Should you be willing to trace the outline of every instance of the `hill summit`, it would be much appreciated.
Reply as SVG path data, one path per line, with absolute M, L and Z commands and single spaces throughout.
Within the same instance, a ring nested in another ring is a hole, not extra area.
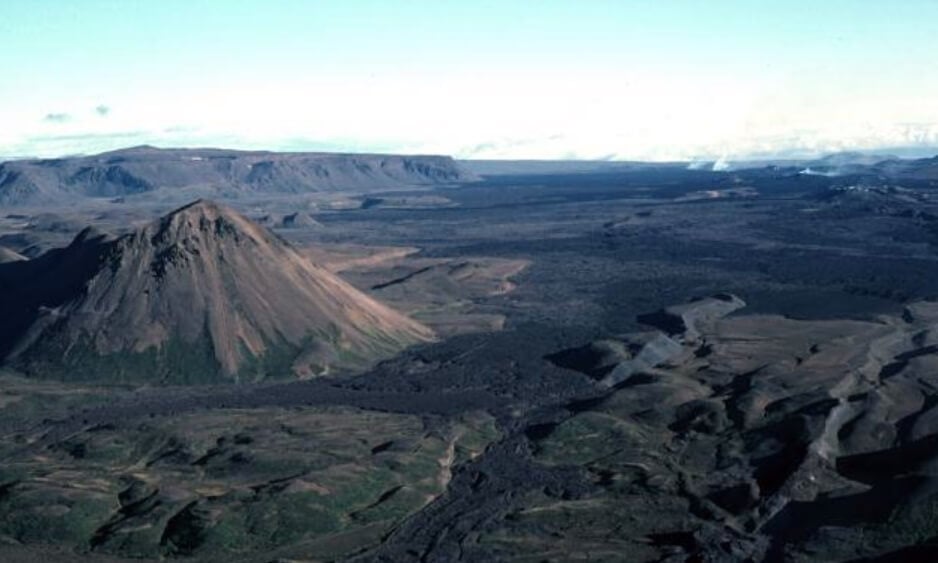
M 228 207 L 201 199 L 175 211 L 130 234 L 115 239 L 86 228 L 67 248 L 51 251 L 34 260 L 0 264 L 0 313 L 8 320 L 0 330 L 0 353 L 6 363 L 30 374 L 80 379 L 139 380 L 180 383 L 257 380 L 265 377 L 292 373 L 308 376 L 366 364 L 433 336 L 428 328 L 379 303 L 301 255 L 286 242 Z

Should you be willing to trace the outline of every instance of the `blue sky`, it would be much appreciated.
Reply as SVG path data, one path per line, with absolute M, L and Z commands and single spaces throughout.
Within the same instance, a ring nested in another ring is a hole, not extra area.
M 608 0 L 394 1 L 109 1 L 3 0 L 0 9 L 0 156 L 56 155 L 105 150 L 140 143 L 294 150 L 359 150 L 445 153 L 478 158 L 568 158 L 685 159 L 828 152 L 832 150 L 938 146 L 938 0 L 868 1 Z

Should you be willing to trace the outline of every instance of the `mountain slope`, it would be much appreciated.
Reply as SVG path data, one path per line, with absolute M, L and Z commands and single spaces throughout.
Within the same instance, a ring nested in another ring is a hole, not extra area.
M 68 248 L 53 251 L 34 260 L 0 265 L 0 311 L 8 321 L 0 329 L 0 352 L 7 363 L 31 374 L 114 380 L 142 379 L 179 382 L 257 379 L 292 372 L 311 375 L 364 364 L 433 337 L 430 330 L 364 295 L 328 271 L 312 263 L 279 238 L 230 209 L 201 199 L 137 231 L 113 240 L 90 230 L 83 231 Z
M 86 157 L 39 160 L 22 160 L 0 163 L 0 205 L 32 204 L 78 197 L 103 197 L 126 196 L 153 191 L 186 188 L 201 188 L 218 191 L 277 193 L 300 193 L 326 191 L 367 191 L 379 189 L 467 182 L 478 178 L 446 156 L 308 153 L 279 153 L 260 151 L 239 151 L 215 149 L 161 149 L 143 146 Z

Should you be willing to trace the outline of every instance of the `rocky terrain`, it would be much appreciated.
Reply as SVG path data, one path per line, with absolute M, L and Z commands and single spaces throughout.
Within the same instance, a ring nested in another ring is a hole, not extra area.
M 938 557 L 934 460 L 938 302 L 938 194 L 927 176 L 886 176 L 869 164 L 856 174 L 803 174 L 802 164 L 716 172 L 679 165 L 590 168 L 514 163 L 472 184 L 372 193 L 327 206 L 303 193 L 287 198 L 230 199 L 237 210 L 195 209 L 238 225 L 242 244 L 220 244 L 205 271 L 238 266 L 246 237 L 266 233 L 268 246 L 317 264 L 323 272 L 433 328 L 439 338 L 417 343 L 368 368 L 297 380 L 284 365 L 268 364 L 261 382 L 216 378 L 206 385 L 102 384 L 85 380 L 77 366 L 52 379 L 8 368 L 0 377 L 0 556 L 7 561 L 105 561 L 151 559 L 249 561 L 929 561 Z M 16 208 L 0 219 L 0 243 L 9 250 L 4 268 L 39 267 L 52 243 L 76 236 L 72 222 L 105 226 L 115 237 L 86 232 L 77 241 L 105 245 L 160 233 L 161 225 L 198 226 L 202 219 L 174 221 L 162 204 L 85 202 L 70 208 Z M 242 255 L 254 265 L 270 258 L 266 253 Z M 263 230 L 241 217 L 270 218 Z M 254 268 L 250 277 L 270 280 L 271 273 Z M 205 255 L 197 227 L 189 237 Z M 928 161 L 902 162 L 925 170 Z
M 283 153 L 238 151 L 214 149 L 165 149 L 144 146 L 85 157 L 38 160 L 19 160 L 0 163 L 0 205 L 61 203 L 65 200 L 84 197 L 105 198 L 125 197 L 159 191 L 184 191 L 190 198 L 193 192 L 233 195 L 246 192 L 274 194 L 334 191 L 368 191 L 409 186 L 451 184 L 476 180 L 475 176 L 461 167 L 449 157 L 313 153 Z
M 682 327 L 673 309 L 643 319 L 658 326 L 654 336 L 629 334 L 560 355 L 555 361 L 592 377 L 615 390 L 590 400 L 570 402 L 560 420 L 528 427 L 536 461 L 559 467 L 580 467 L 593 485 L 572 499 L 535 492 L 515 506 L 503 525 L 479 541 L 496 546 L 501 557 L 568 558 L 573 556 L 615 559 L 624 550 L 637 560 L 657 558 L 662 550 L 726 560 L 846 561 L 932 541 L 934 472 L 930 469 L 929 436 L 935 435 L 932 395 L 935 358 L 932 346 L 938 311 L 934 303 L 912 303 L 900 317 L 881 317 L 867 321 L 804 321 L 764 315 L 726 314 L 744 305 L 735 296 L 682 305 L 682 315 L 695 317 Z M 655 509 L 655 520 L 635 516 Z M 663 527 L 684 533 L 661 533 Z

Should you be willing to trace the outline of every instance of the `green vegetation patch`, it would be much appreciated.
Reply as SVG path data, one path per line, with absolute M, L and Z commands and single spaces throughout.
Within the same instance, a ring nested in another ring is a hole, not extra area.
M 218 410 L 154 419 L 123 428 L 107 425 L 87 429 L 47 444 L 31 435 L 17 448 L 7 435 L 0 444 L 11 455 L 0 474 L 0 536 L 22 543 L 51 543 L 75 550 L 89 550 L 136 558 L 183 557 L 223 560 L 226 554 L 292 553 L 305 557 L 341 557 L 345 551 L 364 547 L 349 538 L 376 542 L 385 531 L 444 491 L 454 465 L 479 454 L 498 435 L 491 416 L 476 413 L 451 421 L 426 422 L 419 417 L 340 408 L 264 409 Z

